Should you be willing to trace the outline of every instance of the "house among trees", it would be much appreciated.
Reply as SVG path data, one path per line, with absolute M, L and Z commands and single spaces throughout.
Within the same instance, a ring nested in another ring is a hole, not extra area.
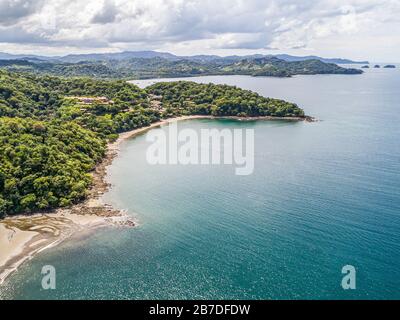
M 152 110 L 155 110 L 161 112 L 165 111 L 165 110 L 162 104 L 162 99 L 163 97 L 159 95 L 149 94 L 150 105 Z
M 85 104 L 91 104 L 95 103 L 106 104 L 114 104 L 114 101 L 111 100 L 106 97 L 86 97 L 72 96 L 74 97 L 69 97 L 69 98 L 78 100 L 80 103 Z

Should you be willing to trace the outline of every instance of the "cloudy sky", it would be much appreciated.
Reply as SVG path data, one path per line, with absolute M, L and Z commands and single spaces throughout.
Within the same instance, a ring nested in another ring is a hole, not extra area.
M 288 53 L 298 55 L 318 54 L 327 57 L 342 57 L 384 62 L 400 62 L 400 0 L 200 0 L 0 0 L 0 51 L 12 53 L 31 53 L 53 55 L 73 53 L 104 52 L 116 52 L 124 50 L 158 50 L 181 54 L 218 54 L 222 55 L 260 53 Z

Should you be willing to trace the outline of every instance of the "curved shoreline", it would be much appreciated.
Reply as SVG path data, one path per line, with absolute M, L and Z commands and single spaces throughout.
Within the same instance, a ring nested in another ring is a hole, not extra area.
M 220 117 L 196 115 L 163 119 L 148 126 L 121 133 L 116 141 L 108 144 L 106 154 L 101 163 L 96 166 L 92 173 L 93 183 L 86 200 L 67 208 L 63 208 L 44 213 L 7 217 L 0 221 L 0 285 L 25 262 L 31 259 L 36 255 L 59 244 L 79 232 L 90 230 L 101 227 L 113 226 L 134 227 L 135 223 L 132 218 L 122 211 L 113 209 L 110 205 L 103 203 L 101 197 L 109 190 L 110 185 L 106 180 L 108 167 L 112 164 L 113 160 L 119 153 L 121 144 L 127 140 L 150 130 L 175 121 L 198 119 L 228 119 L 242 121 L 271 120 L 300 121 L 316 121 L 311 117 L 232 117 L 228 116 Z

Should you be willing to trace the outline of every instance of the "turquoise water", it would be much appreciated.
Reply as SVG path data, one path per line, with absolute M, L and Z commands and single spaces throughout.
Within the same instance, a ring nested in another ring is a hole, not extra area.
M 269 122 L 239 122 L 224 120 L 194 120 L 179 122 L 179 128 L 255 128 L 255 172 L 249 176 L 235 176 L 232 166 L 149 166 L 144 155 L 149 144 L 143 135 L 123 144 L 121 155 L 110 168 L 110 178 L 114 186 L 106 196 L 107 201 L 130 212 L 139 221 L 139 226 L 132 229 L 102 229 L 67 242 L 42 254 L 24 265 L 0 289 L 2 298 L 67 299 L 187 299 L 347 299 L 364 298 L 369 299 L 400 298 L 400 69 L 373 69 L 360 76 L 301 76 L 288 79 L 256 78 L 241 76 L 193 78 L 194 81 L 232 84 L 259 92 L 263 95 L 286 99 L 298 103 L 308 113 L 324 121 L 315 123 Z M 57 269 L 57 290 L 42 291 L 40 269 L 49 263 Z M 357 273 L 357 290 L 344 291 L 341 287 L 342 267 L 348 264 L 355 266 Z

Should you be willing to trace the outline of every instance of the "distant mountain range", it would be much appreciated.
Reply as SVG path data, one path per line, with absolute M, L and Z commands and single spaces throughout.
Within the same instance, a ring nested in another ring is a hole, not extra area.
M 12 71 L 61 76 L 82 76 L 112 79 L 134 79 L 155 78 L 188 77 L 207 75 L 240 75 L 286 77 L 297 75 L 328 74 L 359 74 L 364 72 L 360 69 L 346 68 L 339 66 L 328 59 L 328 63 L 314 57 L 295 57 L 287 55 L 274 56 L 266 55 L 233 56 L 223 57 L 212 55 L 178 56 L 169 53 L 150 51 L 69 55 L 61 57 L 49 57 L 33 55 L 22 55 L 0 54 L 0 68 Z M 341 59 L 340 62 L 349 61 Z
M 103 61 L 116 60 L 118 61 L 130 59 L 141 58 L 145 59 L 160 58 L 171 61 L 186 60 L 204 63 L 205 62 L 222 62 L 231 63 L 247 59 L 254 59 L 271 57 L 275 57 L 288 62 L 296 61 L 319 60 L 326 63 L 345 64 L 368 64 L 368 61 L 353 61 L 348 59 L 336 58 L 326 58 L 315 56 L 294 56 L 285 54 L 269 55 L 264 55 L 260 54 L 241 56 L 236 55 L 221 57 L 223 56 L 211 55 L 178 56 L 167 52 L 147 51 L 124 51 L 126 52 L 112 53 L 75 54 L 63 56 L 52 56 L 30 55 L 16 54 L 0 53 L 0 60 L 18 60 L 20 59 L 36 61 L 53 61 L 75 63 L 86 61 Z
M 0 60 L 18 60 L 22 59 L 27 60 L 42 60 L 53 59 L 50 57 L 41 56 L 33 55 L 27 55 L 15 54 L 1 53 L 0 51 Z

